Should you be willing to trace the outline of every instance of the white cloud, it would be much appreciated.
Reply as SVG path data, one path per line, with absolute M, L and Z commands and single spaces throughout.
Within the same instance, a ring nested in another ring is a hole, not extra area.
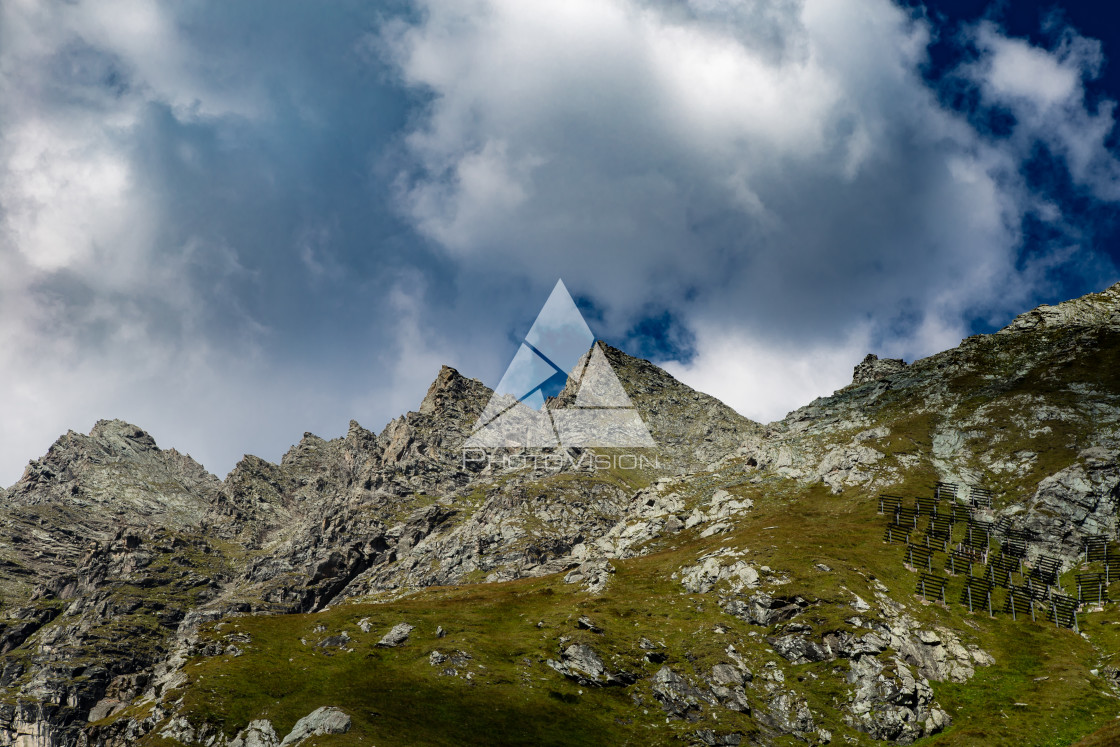
M 1120 200 L 1120 161 L 1108 149 L 1107 140 L 1115 125 L 1115 101 L 1102 100 L 1094 113 L 1087 105 L 1084 81 L 1095 78 L 1105 61 L 1099 42 L 1083 37 L 1068 29 L 1061 34 L 1053 50 L 1033 46 L 1026 40 L 1006 37 L 991 22 L 983 22 L 973 30 L 971 36 L 980 55 L 979 60 L 961 70 L 963 75 L 978 86 L 987 104 L 1004 107 L 1014 115 L 1016 122 L 1011 144 L 1024 158 L 1035 143 L 1042 143 L 1064 159 L 1074 181 L 1093 190 L 1101 200 Z
M 992 55 L 988 60 L 987 81 L 991 93 L 1000 97 L 1028 99 L 1041 108 L 1065 103 L 1080 91 L 1080 71 L 1057 60 L 1047 52 L 1032 46 L 1024 40 L 1006 38 L 993 31 L 990 25 L 985 25 L 980 36 Z
M 244 270 L 228 249 L 192 237 L 169 245 L 162 224 L 174 218 L 152 187 L 137 151 L 150 106 L 165 106 L 187 120 L 220 116 L 246 117 L 252 109 L 252 93 L 234 91 L 206 76 L 166 7 L 144 0 L 50 4 L 16 1 L 0 6 L 0 96 L 5 102 L 0 119 L 0 262 L 5 268 L 0 286 L 0 373 L 4 426 L 0 433 L 0 482 L 11 483 L 29 458 L 42 454 L 57 436 L 72 426 L 87 429 L 100 417 L 125 417 L 182 439 L 163 445 L 194 444 L 214 469 L 231 466 L 230 454 L 209 444 L 228 445 L 236 432 L 247 447 L 262 443 L 259 425 L 234 414 L 262 401 L 259 381 L 271 378 L 253 357 L 251 338 L 244 341 L 242 361 L 231 367 L 201 328 L 220 289 L 196 287 L 190 279 L 199 262 L 218 280 Z M 239 329 L 250 338 L 261 330 L 246 314 L 228 320 L 232 335 Z M 202 439 L 205 424 L 225 434 Z
M 454 164 L 445 180 L 418 185 L 404 196 L 422 231 L 435 238 L 446 248 L 454 252 L 464 250 L 470 253 L 474 238 L 485 233 L 495 211 L 512 211 L 524 203 L 528 195 L 528 175 L 542 161 L 527 155 L 512 161 L 502 141 L 489 141 L 478 151 L 466 154 Z
M 146 216 L 141 195 L 135 192 L 131 165 L 104 133 L 74 132 L 72 127 L 58 127 L 50 120 L 36 119 L 11 124 L 0 152 L 6 167 L 0 174 L 0 200 L 7 208 L 3 221 L 12 249 L 21 253 L 32 267 L 45 272 L 80 265 L 90 269 L 105 262 L 120 271 L 128 269 L 122 259 L 135 259 L 135 251 L 121 251 L 122 243 L 133 246 L 144 241 Z
M 386 349 L 380 360 L 387 372 L 378 383 L 385 389 L 377 396 L 385 399 L 387 390 L 389 413 L 400 414 L 415 410 L 443 365 L 454 363 L 453 346 L 448 345 L 438 330 L 429 324 L 427 311 L 432 304 L 426 280 L 418 272 L 405 272 L 396 277 L 388 296 L 388 302 L 394 313 L 393 329 Z
M 697 390 L 718 393 L 721 400 L 747 417 L 765 423 L 780 419 L 789 412 L 808 403 L 823 393 L 831 392 L 850 383 L 854 362 L 860 361 L 868 348 L 869 340 L 866 329 L 855 329 L 844 339 L 815 344 L 808 348 L 791 341 L 781 343 L 755 338 L 735 327 L 721 328 L 704 326 L 697 331 L 696 357 L 687 364 L 668 362 L 662 365 L 669 373 Z
M 406 140 L 413 167 L 402 175 L 402 206 L 422 232 L 475 264 L 546 280 L 559 275 L 593 297 L 603 310 L 605 334 L 620 335 L 644 313 L 668 310 L 697 336 L 696 359 L 675 369 L 747 411 L 772 414 L 835 382 L 846 383 L 857 360 L 856 342 L 911 359 L 957 343 L 977 316 L 1000 320 L 1019 310 L 1039 288 L 1039 273 L 1018 261 L 1024 217 L 1032 214 L 1061 225 L 1055 203 L 1032 193 L 1020 169 L 1039 139 L 1059 145 L 1075 177 L 1094 184 L 1101 198 L 1115 194 L 1114 159 L 1102 143 L 1113 117 L 1108 103 L 1091 116 L 1084 108 L 1082 81 L 1100 66 L 1099 47 L 1069 31 L 1054 50 L 1034 47 L 983 23 L 970 33 L 980 60 L 959 73 L 992 101 L 1011 106 L 1030 127 L 1017 139 L 993 138 L 941 103 L 922 75 L 931 27 L 888 0 L 670 4 L 632 0 L 549 2 L 422 0 L 417 24 L 395 27 L 382 44 L 405 83 L 432 97 Z M 746 376 L 751 359 L 765 361 L 768 373 Z M 718 342 L 715 330 L 748 353 L 738 354 Z M 749 396 L 733 381 L 752 379 Z

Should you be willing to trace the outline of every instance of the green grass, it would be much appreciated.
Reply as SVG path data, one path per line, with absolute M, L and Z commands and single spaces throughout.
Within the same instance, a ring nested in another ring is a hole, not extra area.
M 1114 747 L 1120 743 L 1120 716 L 1100 729 L 1076 742 L 1075 747 Z
M 903 568 L 900 546 L 883 543 L 874 497 L 853 491 L 837 497 L 820 485 L 804 491 L 775 490 L 765 485 L 733 484 L 734 493 L 755 499 L 756 509 L 730 533 L 699 540 L 696 529 L 673 538 L 677 547 L 621 562 L 604 595 L 593 597 L 555 576 L 497 584 L 426 589 L 404 600 L 384 604 L 343 606 L 319 614 L 240 618 L 202 634 L 212 638 L 243 631 L 252 637 L 243 655 L 200 658 L 186 667 L 191 683 L 183 690 L 185 710 L 193 720 L 219 724 L 230 737 L 254 718 L 270 718 L 282 737 L 296 720 L 323 704 L 340 707 L 352 716 L 355 727 L 346 735 L 320 739 L 320 744 L 670 744 L 702 727 L 759 735 L 755 720 L 726 710 L 705 708 L 701 723 L 666 722 L 645 680 L 629 688 L 580 688 L 543 664 L 572 642 L 590 643 L 612 670 L 652 675 L 659 667 L 645 663 L 637 643 L 642 636 L 665 644 L 669 667 L 694 679 L 728 657 L 723 650 L 732 642 L 756 674 L 774 660 L 836 738 L 868 739 L 845 725 L 835 704 L 846 700 L 845 661 L 792 666 L 759 643 L 770 632 L 721 613 L 717 594 L 685 594 L 671 572 L 720 547 L 746 548 L 748 562 L 790 574 L 792 581 L 771 591 L 819 601 L 799 619 L 813 626 L 814 634 L 849 629 L 851 591 L 874 603 L 872 579 L 884 584 L 923 626 L 944 626 L 959 631 L 964 644 L 980 644 L 998 660 L 965 684 L 934 683 L 937 699 L 955 718 L 948 731 L 926 742 L 934 744 L 1064 744 L 1108 722 L 1116 705 L 1084 682 L 1095 654 L 1090 644 L 1070 631 L 966 611 L 951 593 L 949 606 L 922 603 L 914 594 L 915 574 Z M 439 676 L 427 659 L 433 649 L 469 651 L 471 679 Z M 375 649 L 379 636 L 401 620 L 417 626 L 408 644 L 400 649 Z M 317 648 L 314 643 L 344 629 L 352 636 L 353 653 Z M 1086 628 L 1101 645 L 1115 645 L 1116 627 L 1086 620 Z M 576 628 L 575 620 L 585 614 L 606 630 L 602 637 Z M 755 710 L 766 708 L 767 695 L 749 688 L 746 696 Z M 374 623 L 369 634 L 360 633 L 356 622 L 366 616 Z M 437 625 L 448 631 L 444 639 L 434 637 Z M 816 571 L 815 563 L 829 564 L 831 572 Z M 1114 609 L 1096 616 L 1116 618 Z M 905 495 L 911 485 L 894 486 Z
M 1055 629 L 1051 624 L 1002 619 L 989 625 L 991 633 L 984 637 L 989 651 L 997 660 L 996 666 L 977 669 L 976 675 L 966 684 L 934 683 L 935 695 L 954 716 L 953 726 L 944 733 L 920 742 L 931 745 L 956 745 L 991 744 L 1051 746 L 1067 745 L 1115 713 L 1116 701 L 1101 695 L 1099 685 L 1088 681 L 1086 660 L 1091 654 L 1091 646 L 1072 631 Z
M 650 719 L 636 719 L 630 693 L 619 688 L 585 689 L 560 677 L 542 663 L 544 658 L 558 658 L 559 635 L 593 644 L 612 670 L 643 671 L 636 638 L 626 620 L 646 616 L 642 606 L 594 601 L 553 579 L 429 590 L 424 598 L 387 605 L 349 606 L 319 614 L 242 619 L 209 635 L 246 631 L 251 637 L 245 656 L 202 659 L 186 668 L 192 683 L 185 693 L 187 709 L 197 718 L 219 724 L 231 735 L 257 717 L 271 718 L 281 736 L 301 717 L 320 705 L 335 705 L 350 713 L 355 725 L 349 734 L 321 743 L 358 744 L 359 737 L 380 744 L 562 744 L 641 744 L 676 726 L 666 726 L 655 704 Z M 433 649 L 469 651 L 471 678 L 439 676 L 443 666 L 432 667 L 427 658 Z M 378 649 L 373 645 L 390 626 L 404 620 L 416 626 L 407 645 L 398 649 Z M 313 643 L 342 629 L 354 637 L 352 653 L 317 648 Z M 576 629 L 575 618 L 586 613 L 609 627 L 606 637 Z M 642 628 L 667 634 L 671 625 L 656 619 Z M 375 627 L 366 635 L 355 625 L 361 617 L 369 617 Z M 444 639 L 434 637 L 438 624 L 448 632 Z M 314 633 L 318 624 L 327 626 L 324 632 Z M 695 624 L 695 613 L 683 615 Z

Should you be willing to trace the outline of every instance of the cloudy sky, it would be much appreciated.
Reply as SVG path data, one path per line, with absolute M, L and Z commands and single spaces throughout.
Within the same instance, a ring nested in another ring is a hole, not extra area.
M 892 2 L 888 0 L 409 0 L 334 3 L 117 0 L 4 0 L 0 15 L 0 484 L 8 485 L 65 430 L 87 431 L 98 417 L 126 418 L 223 476 L 246 451 L 275 460 L 308 429 L 329 438 L 344 433 L 350 417 L 375 430 L 418 403 L 443 362 L 494 386 L 558 277 L 564 279 L 599 337 L 664 365 L 678 377 L 764 422 L 844 385 L 866 352 L 912 360 L 955 345 L 966 335 L 996 329 L 1027 308 L 1100 289 L 1120 279 L 1115 211 L 1120 193 L 1115 101 L 1120 95 L 1120 24 L 1096 3 Z

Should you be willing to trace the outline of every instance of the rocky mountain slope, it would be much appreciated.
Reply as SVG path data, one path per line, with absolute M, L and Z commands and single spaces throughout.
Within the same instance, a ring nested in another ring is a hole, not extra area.
M 492 391 L 444 367 L 419 407 L 374 434 L 352 421 L 345 437 L 327 441 L 309 433 L 276 464 L 247 455 L 223 481 L 126 422 L 100 421 L 88 436 L 68 432 L 0 498 L 0 745 L 591 744 L 979 743 L 1068 744 L 1095 731 L 1104 745 L 1120 712 L 1120 611 L 1116 544 L 1120 488 L 1120 288 L 1023 314 L 1005 329 L 908 365 L 870 356 L 856 367 L 853 384 L 763 427 L 651 365 L 605 345 L 603 350 L 658 446 L 625 454 L 604 450 L 499 450 L 482 458 L 461 449 Z M 1078 574 L 1101 573 L 1090 603 L 1084 576 L 1081 604 L 1071 619 L 1058 605 L 1077 604 Z M 939 482 L 962 486 L 938 505 L 939 524 L 927 514 Z M 993 607 L 966 603 L 988 583 Z M 551 407 L 570 405 L 578 386 L 571 381 Z

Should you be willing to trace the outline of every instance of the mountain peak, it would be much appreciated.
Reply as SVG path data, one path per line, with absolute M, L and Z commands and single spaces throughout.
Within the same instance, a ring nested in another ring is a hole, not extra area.
M 91 526 L 116 522 L 127 516 L 129 522 L 158 524 L 162 526 L 193 526 L 197 524 L 220 481 L 192 458 L 173 449 L 161 450 L 151 435 L 137 426 L 118 419 L 97 421 L 88 435 L 71 431 L 58 438 L 44 456 L 29 463 L 22 477 L 9 492 L 10 501 L 23 506 L 51 505 L 84 512 Z
M 480 395 L 488 396 L 489 390 L 479 380 L 465 378 L 454 368 L 444 365 L 430 386 L 417 411 L 421 414 L 430 415 L 439 413 L 445 410 L 454 402 Z
M 852 384 L 856 385 L 885 378 L 906 369 L 908 364 L 903 359 L 881 359 L 873 353 L 869 353 L 854 369 Z
M 761 425 L 741 415 L 716 398 L 691 388 L 648 360 L 635 357 L 603 342 L 599 342 L 607 360 L 633 404 L 646 424 L 659 452 L 667 456 L 678 469 L 695 469 L 714 461 L 743 442 L 747 437 L 763 430 Z
M 1071 327 L 1080 327 L 1102 325 L 1120 326 L 1120 281 L 1098 293 L 1092 293 L 1054 305 L 1043 304 L 1014 318 L 1010 323 L 996 334 L 1005 334 L 1042 328 Z
M 152 436 L 139 427 L 119 419 L 106 420 L 102 419 L 97 421 L 89 433 L 90 437 L 104 442 L 108 442 L 118 446 L 126 446 L 133 450 L 141 451 L 158 450 L 158 446 Z

